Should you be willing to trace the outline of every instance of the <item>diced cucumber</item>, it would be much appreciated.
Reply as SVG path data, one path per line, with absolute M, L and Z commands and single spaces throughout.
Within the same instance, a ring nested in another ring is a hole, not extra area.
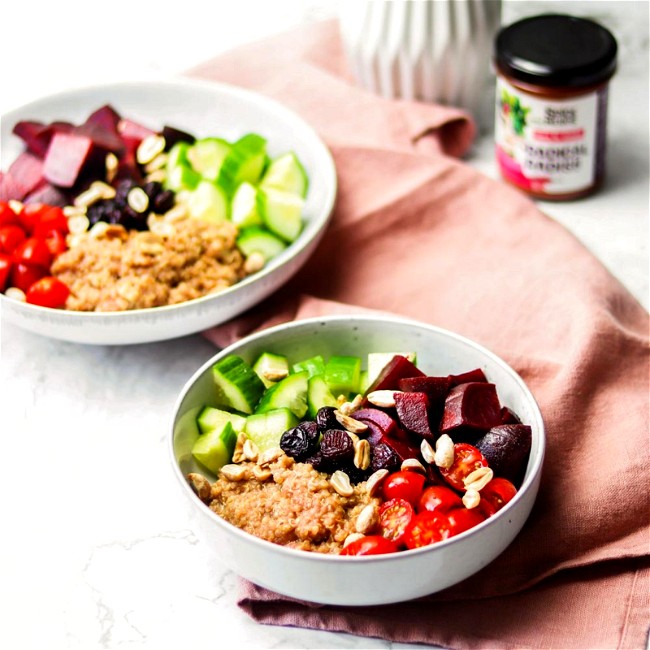
M 280 408 L 263 413 L 259 413 L 248 416 L 244 430 L 248 438 L 254 442 L 260 451 L 279 446 L 282 434 L 289 429 L 294 427 L 298 424 L 299 420 L 291 410 L 287 408 Z
M 324 375 L 325 371 L 325 359 L 320 355 L 316 355 L 316 356 L 297 362 L 292 366 L 292 370 L 294 373 L 303 371 L 307 371 L 310 378 L 316 375 Z
M 249 364 L 237 355 L 230 355 L 216 362 L 212 369 L 215 384 L 217 404 L 225 408 L 248 414 L 252 414 L 265 390 L 264 384 Z
M 308 374 L 306 371 L 290 375 L 280 381 L 265 392 L 260 400 L 255 412 L 262 413 L 281 408 L 287 408 L 295 415 L 299 418 L 303 418 L 307 411 Z
M 325 378 L 332 393 L 337 397 L 341 394 L 346 395 L 359 392 L 359 384 L 361 368 L 361 358 L 352 356 L 331 356 L 325 366 Z
M 251 184 L 247 182 L 242 182 L 235 192 L 232 200 L 231 213 L 231 218 L 232 222 L 241 227 L 256 226 L 262 225 L 262 220 L 257 210 L 257 189 Z
M 182 141 L 173 145 L 169 151 L 166 164 L 166 167 L 168 171 L 179 166 L 189 166 L 189 163 L 187 155 L 189 149 L 191 145 L 188 142 Z
M 305 200 L 294 194 L 269 188 L 264 190 L 258 188 L 257 197 L 257 210 L 265 225 L 269 230 L 289 243 L 293 242 L 301 232 L 303 224 L 302 215 Z
M 217 474 L 220 468 L 231 461 L 237 437 L 237 434 L 230 422 L 226 422 L 222 428 L 215 428 L 200 436 L 194 444 L 192 448 L 192 456 L 202 465 L 212 472 Z
M 287 356 L 279 355 L 269 352 L 264 352 L 258 358 L 253 365 L 253 369 L 258 375 L 267 388 L 268 388 L 289 375 L 289 366 Z
M 181 164 L 167 168 L 164 184 L 164 188 L 177 192 L 185 190 L 194 190 L 201 180 L 201 176 L 187 164 Z
M 271 188 L 305 197 L 308 189 L 308 178 L 307 173 L 294 152 L 289 152 L 278 157 L 272 160 L 262 178 L 260 185 L 263 189 Z
M 310 417 L 315 418 L 319 409 L 325 406 L 337 407 L 337 400 L 330 390 L 328 385 L 323 375 L 315 375 L 309 378 L 308 383 L 307 399 L 308 411 Z
M 369 353 L 367 357 L 368 386 L 375 380 L 386 365 L 391 361 L 394 356 L 398 355 L 406 357 L 408 360 L 415 364 L 416 362 L 417 356 L 415 352 L 392 352 L 382 353 L 377 352 L 373 353 Z
M 255 184 L 259 181 L 267 161 L 266 148 L 267 141 L 258 134 L 249 133 L 234 143 L 222 163 L 216 182 L 225 190 L 228 195 L 232 196 L 239 185 L 243 182 Z
M 206 220 L 206 221 L 217 222 L 227 219 L 229 215 L 229 203 L 227 197 L 221 189 L 210 181 L 202 180 L 188 196 L 186 204 L 190 217 Z
M 369 374 L 367 370 L 362 370 L 360 374 L 359 391 L 362 395 L 364 393 L 370 385 Z
M 230 422 L 236 433 L 242 431 L 245 424 L 246 417 L 220 409 L 209 406 L 205 406 L 197 417 L 197 422 L 200 432 L 203 434 L 214 429 L 222 429 L 226 422 Z
M 215 137 L 210 137 L 197 140 L 187 151 L 187 158 L 193 169 L 199 173 L 204 178 L 213 181 L 217 179 L 223 161 L 231 149 L 231 145 L 225 140 Z
M 263 254 L 266 263 L 283 251 L 287 246 L 285 242 L 278 237 L 262 227 L 251 226 L 241 230 L 237 240 L 237 244 L 242 253 L 248 258 L 254 251 Z

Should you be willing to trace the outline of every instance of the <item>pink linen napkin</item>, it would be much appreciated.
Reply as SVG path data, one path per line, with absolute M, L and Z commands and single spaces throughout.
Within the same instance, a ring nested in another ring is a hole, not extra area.
M 243 85 L 276 98 L 305 117 L 328 143 L 338 168 L 339 196 L 332 222 L 317 252 L 288 284 L 257 308 L 205 334 L 220 346 L 271 324 L 315 315 L 376 310 L 407 316 L 458 332 L 494 350 L 521 374 L 539 402 L 547 427 L 548 447 L 540 494 L 529 521 L 512 545 L 483 571 L 444 592 L 413 601 L 381 607 L 341 608 L 295 601 L 243 581 L 239 605 L 258 622 L 341 631 L 392 640 L 460 648 L 640 648 L 646 645 L 650 615 L 650 529 L 648 400 L 650 392 L 648 313 L 579 241 L 517 191 L 485 177 L 451 156 L 463 156 L 476 133 L 471 118 L 462 112 L 438 106 L 383 100 L 350 85 L 335 23 L 328 22 L 237 50 L 194 69 L 192 75 Z

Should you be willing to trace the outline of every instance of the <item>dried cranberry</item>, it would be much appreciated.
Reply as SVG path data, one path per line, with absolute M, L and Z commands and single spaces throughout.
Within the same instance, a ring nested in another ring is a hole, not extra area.
M 335 413 L 336 409 L 333 407 L 327 407 L 327 406 L 319 409 L 316 415 L 316 423 L 320 431 L 324 432 L 330 429 L 340 429 L 340 424 L 336 418 Z
M 315 452 L 317 446 L 319 433 L 314 422 L 304 422 L 297 426 L 284 432 L 281 437 L 280 442 L 280 448 L 288 455 L 298 461 L 303 461 Z
M 170 190 L 161 191 L 154 199 L 153 202 L 154 211 L 160 214 L 164 213 L 170 210 L 174 205 L 175 201 L 175 197 L 174 193 Z
M 396 453 L 386 443 L 380 442 L 371 448 L 371 464 L 370 466 L 373 472 L 382 469 L 386 469 L 390 471 L 397 470 L 400 466 L 400 460 Z
M 162 184 L 157 181 L 150 181 L 143 184 L 142 188 L 149 199 L 152 200 L 159 195 L 162 191 Z
M 320 447 L 320 452 L 324 459 L 332 464 L 336 469 L 341 468 L 353 459 L 354 455 L 354 445 L 351 438 L 346 431 L 339 429 L 329 429 L 323 434 Z

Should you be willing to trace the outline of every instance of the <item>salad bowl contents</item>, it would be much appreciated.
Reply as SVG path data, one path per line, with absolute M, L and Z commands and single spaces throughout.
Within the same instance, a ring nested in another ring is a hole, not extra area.
M 324 603 L 365 605 L 392 602 L 435 592 L 467 577 L 495 558 L 515 537 L 530 512 L 538 487 L 544 446 L 543 423 L 538 409 L 526 386 L 505 363 L 472 342 L 442 330 L 408 320 L 349 316 L 300 321 L 263 331 L 225 349 L 195 374 L 177 402 L 172 438 L 173 466 L 202 532 L 229 566 L 252 581 L 290 596 Z M 390 593 L 379 585 L 391 583 Z
M 296 116 L 270 100 L 226 86 L 188 82 L 114 86 L 77 91 L 38 102 L 2 120 L 3 147 L 16 154 L 0 177 L 0 210 L 8 216 L 9 235 L 0 239 L 0 273 L 3 313 L 23 327 L 60 338 L 91 343 L 132 343 L 180 336 L 225 321 L 264 298 L 297 271 L 320 239 L 333 207 L 337 184 L 331 156 L 316 134 Z M 25 240 L 42 239 L 51 253 L 31 259 L 18 247 Z M 35 282 L 57 284 L 45 301 L 29 290 Z

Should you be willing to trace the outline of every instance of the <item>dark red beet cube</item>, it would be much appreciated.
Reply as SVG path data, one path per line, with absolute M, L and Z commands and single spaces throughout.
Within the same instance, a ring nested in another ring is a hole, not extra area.
M 24 151 L 13 161 L 8 170 L 8 174 L 10 175 L 23 197 L 30 193 L 43 182 L 43 171 L 44 165 L 42 159 L 28 151 Z
M 472 382 L 459 385 L 451 389 L 445 401 L 439 432 L 448 433 L 453 437 L 453 430 L 458 429 L 478 431 L 486 431 L 501 423 L 501 407 L 494 384 L 485 382 Z
M 56 187 L 45 181 L 29 194 L 23 198 L 23 202 L 26 204 L 35 204 L 39 203 L 54 206 L 63 207 L 71 203 L 72 197 L 67 196 L 61 189 Z
M 122 118 L 117 125 L 117 129 L 118 133 L 124 142 L 128 151 L 135 152 L 140 143 L 147 137 L 156 133 L 147 127 L 126 118 Z
M 428 376 L 423 376 L 419 377 L 413 377 L 400 379 L 398 383 L 398 389 L 407 392 L 422 392 L 426 394 L 432 406 L 443 403 L 451 387 L 451 383 L 449 377 Z
M 88 137 L 95 146 L 106 151 L 112 152 L 119 156 L 127 149 L 124 141 L 117 132 L 100 124 L 92 123 L 88 122 L 77 127 L 73 131 L 75 134 Z
M 397 390 L 399 380 L 404 378 L 424 376 L 424 373 L 405 357 L 400 355 L 395 355 L 386 365 L 367 390 L 365 395 L 375 390 Z
M 21 191 L 20 186 L 9 173 L 0 171 L 0 201 L 6 202 L 10 200 L 22 200 L 24 196 Z
M 118 133 L 118 124 L 120 121 L 121 117 L 117 111 L 111 106 L 107 104 L 96 110 L 88 116 L 85 123 L 99 125 L 105 129 L 110 130 L 117 135 Z
M 52 139 L 56 133 L 63 133 L 71 131 L 74 127 L 70 122 L 56 121 L 48 124 L 44 124 L 40 122 L 27 120 L 19 122 L 14 126 L 13 133 L 21 138 L 30 152 L 42 158 L 46 156 L 50 144 Z
M 484 373 L 480 368 L 477 368 L 458 375 L 449 375 L 448 377 L 451 388 L 464 383 L 477 382 L 486 382 L 488 381 Z
M 501 410 L 501 422 L 504 424 L 520 424 L 521 421 L 518 415 L 507 406 L 503 406 Z
M 94 146 L 92 141 L 89 137 L 70 133 L 57 133 L 52 139 L 45 158 L 43 174 L 46 180 L 55 185 L 68 188 L 74 185 L 84 169 L 84 165 L 90 160 Z
M 402 427 L 422 437 L 433 440 L 435 437 L 434 433 L 431 429 L 429 421 L 430 403 L 428 396 L 423 392 L 395 392 L 395 405 L 399 421 Z
M 193 144 L 196 139 L 192 134 L 171 126 L 165 125 L 162 130 L 161 134 L 165 140 L 165 151 L 169 151 L 173 146 L 179 142 L 186 142 L 189 144 Z
M 531 448 L 532 440 L 532 431 L 530 425 L 518 424 L 506 424 L 493 427 L 481 438 L 477 441 L 475 446 L 479 449 L 490 465 L 496 475 L 508 479 L 518 487 L 524 474 Z
M 384 435 L 391 435 L 397 427 L 397 422 L 386 412 L 376 408 L 362 408 L 352 413 L 353 418 L 367 424 L 371 423 L 377 426 Z

